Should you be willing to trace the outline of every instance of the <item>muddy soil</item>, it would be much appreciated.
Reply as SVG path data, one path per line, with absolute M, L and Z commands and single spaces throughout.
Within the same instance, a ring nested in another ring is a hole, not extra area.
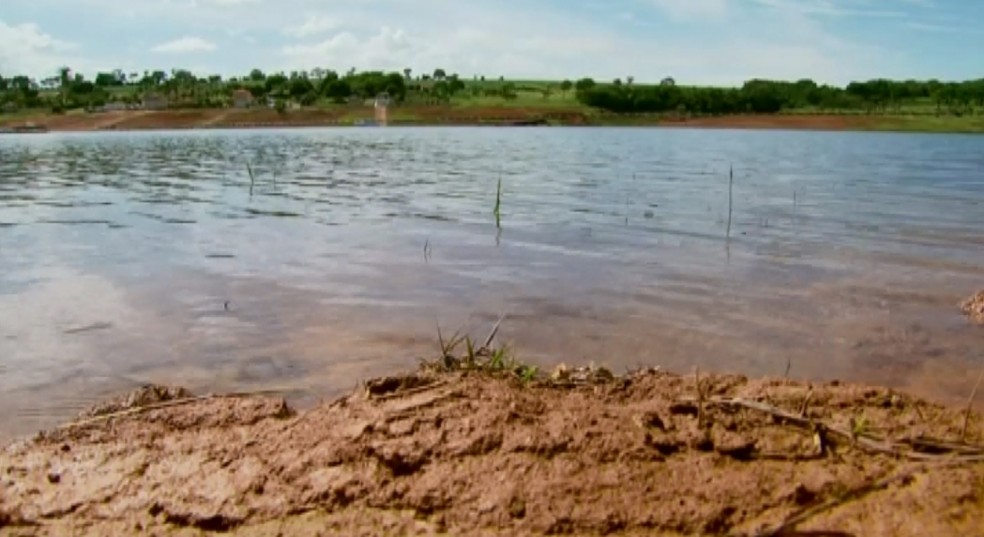
M 961 305 L 962 310 L 968 317 L 972 321 L 979 324 L 984 324 L 984 290 L 980 290 L 976 295 L 970 297 L 965 301 Z
M 418 534 L 486 535 L 563 534 L 590 535 L 768 535 L 789 522 L 785 535 L 930 536 L 980 536 L 984 523 L 984 427 L 981 413 L 966 413 L 885 389 L 837 383 L 812 384 L 734 376 L 680 376 L 649 369 L 622 377 L 558 375 L 554 380 L 523 381 L 480 373 L 423 373 L 372 381 L 349 396 L 298 415 L 278 399 L 255 396 L 189 397 L 178 389 L 149 388 L 99 408 L 71 424 L 10 445 L 0 453 L 0 535 L 194 535 L 220 531 L 240 535 L 351 535 Z
M 870 116 L 827 115 L 745 115 L 723 116 L 685 119 L 677 121 L 665 121 L 659 126 L 676 127 L 688 127 L 750 129 L 784 129 L 807 130 L 835 131 L 852 130 L 871 130 L 877 126 L 879 118 Z

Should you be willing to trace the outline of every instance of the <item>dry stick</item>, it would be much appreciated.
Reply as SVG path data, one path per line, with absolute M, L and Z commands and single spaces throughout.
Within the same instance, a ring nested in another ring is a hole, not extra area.
M 984 369 L 982 369 L 980 374 L 968 400 L 967 406 L 964 417 L 960 440 L 963 441 L 965 438 L 970 416 L 972 411 L 973 403 L 975 399 L 977 391 L 984 377 Z
M 898 444 L 886 442 L 864 436 L 855 435 L 850 431 L 837 427 L 813 421 L 786 411 L 768 404 L 736 398 L 716 398 L 706 401 L 711 404 L 723 406 L 734 406 L 747 408 L 769 414 L 805 429 L 815 431 L 818 426 L 824 431 L 837 436 L 856 446 L 870 452 L 887 454 L 919 461 L 951 460 L 963 462 L 975 462 L 984 461 L 984 455 L 964 456 L 942 456 L 903 451 L 897 449 Z M 704 401 L 702 396 L 699 400 L 699 413 Z
M 984 455 L 984 446 L 975 446 L 959 442 L 950 442 L 929 437 L 921 436 L 915 437 L 903 438 L 898 441 L 899 443 L 909 445 L 916 449 L 943 451 L 947 451 L 961 454 L 972 455 Z
M 791 359 L 787 356 L 786 366 L 784 374 L 784 380 L 788 380 L 791 367 Z
M 726 237 L 730 241 L 730 234 L 732 225 L 733 203 L 733 165 L 729 169 L 729 196 L 728 217 Z
M 119 411 L 69 423 L 59 426 L 57 430 L 79 427 L 113 419 L 119 417 L 125 417 L 155 410 L 187 405 L 214 399 L 229 399 L 259 397 L 266 397 L 278 393 L 272 390 L 206 395 L 172 400 L 148 405 L 135 407 Z
M 506 315 L 502 313 L 487 337 L 482 348 L 488 350 L 498 331 Z
M 809 402 L 810 404 L 813 394 L 812 386 L 804 399 L 799 412 L 800 416 L 805 418 L 807 413 Z

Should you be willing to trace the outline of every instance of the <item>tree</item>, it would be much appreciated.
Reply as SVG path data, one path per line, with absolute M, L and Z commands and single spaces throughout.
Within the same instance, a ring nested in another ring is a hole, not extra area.
M 663 78 L 660 82 L 660 86 L 673 86 L 677 85 L 673 77 L 667 77 Z
M 627 77 L 626 78 L 626 85 L 631 86 L 633 85 L 634 81 L 634 76 L 629 76 Z
M 575 88 L 577 92 L 581 92 L 589 90 L 595 87 L 596 85 L 595 81 L 590 78 L 582 78 L 575 83 Z
M 560 88 L 564 94 L 565 94 L 570 91 L 573 86 L 573 83 L 569 80 L 565 80 L 561 82 Z
M 249 79 L 254 82 L 263 82 L 266 77 L 262 71 L 258 69 L 252 69 L 249 75 Z
M 114 73 L 100 72 L 102 73 L 97 73 L 95 80 L 95 85 L 101 87 L 108 87 L 112 86 L 121 85 L 117 77 Z
M 434 70 L 433 77 L 436 80 L 444 80 L 446 77 L 446 73 L 444 69 L 440 68 Z
M 330 80 L 326 76 L 325 82 L 322 86 L 323 90 L 321 94 L 337 103 L 344 102 L 351 94 L 351 88 L 347 80 L 339 79 L 337 78 Z
M 271 93 L 282 88 L 288 84 L 288 78 L 283 73 L 279 73 L 268 76 L 264 84 L 264 87 L 267 93 Z
M 410 68 L 404 68 L 403 71 L 405 79 L 409 80 L 411 79 L 412 69 Z
M 617 86 L 621 86 L 622 84 L 622 83 L 621 79 L 617 78 L 613 80 L 613 85 Z
M 314 86 L 308 78 L 296 77 L 289 82 L 288 92 L 291 97 L 296 100 L 301 100 L 301 98 L 310 93 L 314 92 Z

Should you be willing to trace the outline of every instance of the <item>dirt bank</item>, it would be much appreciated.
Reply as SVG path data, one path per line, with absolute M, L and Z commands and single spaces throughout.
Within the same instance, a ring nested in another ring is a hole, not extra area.
M 850 130 L 875 130 L 884 119 L 876 116 L 822 115 L 736 115 L 664 121 L 659 126 L 670 127 L 756 129 L 784 129 L 807 130 L 839 131 Z
M 279 399 L 251 396 L 189 398 L 179 390 L 150 389 L 97 409 L 76 423 L 7 447 L 0 455 L 0 535 L 193 535 L 204 530 L 246 535 L 359 535 L 448 533 L 458 535 L 579 534 L 674 535 L 713 534 L 764 535 L 786 524 L 806 535 L 979 536 L 984 523 L 984 454 L 984 419 L 975 412 L 964 427 L 964 413 L 884 389 L 836 383 L 810 385 L 781 380 L 750 380 L 737 376 L 679 376 L 650 369 L 615 379 L 603 370 L 561 373 L 552 381 L 463 372 L 423 373 L 373 381 L 350 396 L 297 415 Z
M 247 109 L 210 109 L 147 111 L 120 111 L 100 113 L 42 114 L 13 121 L 0 118 L 0 126 L 13 127 L 30 123 L 55 131 L 135 130 L 227 128 L 296 127 L 351 125 L 360 121 L 373 120 L 376 112 L 370 107 L 339 107 L 327 109 L 311 109 L 294 110 L 282 113 L 266 108 Z M 511 107 L 462 107 L 416 106 L 391 110 L 391 124 L 426 125 L 504 125 L 550 123 L 574 125 L 584 124 L 587 120 L 583 112 L 576 110 Z

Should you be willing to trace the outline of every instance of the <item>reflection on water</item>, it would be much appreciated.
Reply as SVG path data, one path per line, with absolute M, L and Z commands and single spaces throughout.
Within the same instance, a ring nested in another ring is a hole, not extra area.
M 981 365 L 984 331 L 967 326 L 954 304 L 984 282 L 984 138 L 967 136 L 616 129 L 391 129 L 376 129 L 97 134 L 8 137 L 0 140 L 0 406 L 0 435 L 22 434 L 64 419 L 99 397 L 146 382 L 176 382 L 198 391 L 277 389 L 303 404 L 347 390 L 366 376 L 409 366 L 436 349 L 436 324 L 483 333 L 501 313 L 509 314 L 500 333 L 527 359 L 543 363 L 595 361 L 619 369 L 643 363 L 781 375 L 788 359 L 796 376 L 882 382 L 941 399 L 958 401 L 970 391 L 967 372 Z M 727 169 L 736 168 L 733 240 L 726 246 Z M 503 179 L 502 232 L 497 232 L 492 214 L 497 180 Z

